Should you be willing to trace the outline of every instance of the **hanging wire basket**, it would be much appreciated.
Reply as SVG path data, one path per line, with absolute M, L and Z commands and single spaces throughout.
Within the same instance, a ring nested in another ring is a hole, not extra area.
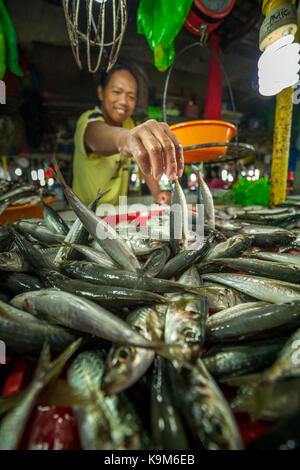
M 70 39 L 72 50 L 76 61 L 80 70 L 87 68 L 89 72 L 95 74 L 99 69 L 103 58 L 107 72 L 111 69 L 117 60 L 125 31 L 127 22 L 127 0 L 62 0 L 63 4 L 68 34 Z M 86 58 L 86 68 L 83 59 Z

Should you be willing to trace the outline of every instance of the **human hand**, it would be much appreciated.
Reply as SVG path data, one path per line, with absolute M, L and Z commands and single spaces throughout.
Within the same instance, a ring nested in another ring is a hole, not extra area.
M 141 170 L 146 176 L 152 174 L 155 180 L 160 180 L 163 174 L 166 174 L 169 180 L 174 180 L 176 176 L 181 177 L 183 172 L 184 165 L 182 145 L 172 132 L 167 124 L 158 122 L 154 120 L 149 120 L 144 123 L 126 132 L 121 132 L 118 147 L 121 154 L 127 157 L 134 157 L 138 164 Z
M 160 191 L 154 198 L 154 202 L 161 205 L 170 205 L 171 203 L 171 192 L 167 191 Z

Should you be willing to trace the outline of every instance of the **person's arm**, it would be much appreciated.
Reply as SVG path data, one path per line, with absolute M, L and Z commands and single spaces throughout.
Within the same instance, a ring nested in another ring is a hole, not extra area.
M 176 176 L 181 177 L 183 172 L 184 167 L 182 145 L 172 132 L 167 124 L 158 122 L 154 120 L 150 120 L 130 130 L 120 127 L 114 127 L 100 121 L 95 121 L 88 124 L 85 132 L 84 141 L 87 152 L 91 152 L 106 156 L 112 155 L 116 153 L 120 153 L 126 157 L 134 157 L 143 174 L 147 177 L 152 175 L 155 180 L 159 180 L 164 172 L 170 180 L 175 179 Z

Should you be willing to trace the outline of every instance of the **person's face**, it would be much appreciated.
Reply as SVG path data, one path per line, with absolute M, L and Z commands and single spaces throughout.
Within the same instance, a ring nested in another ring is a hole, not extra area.
M 137 84 L 135 78 L 126 70 L 120 70 L 113 73 L 104 89 L 102 86 L 98 86 L 98 97 L 101 102 L 101 106 L 103 114 L 108 124 L 115 125 L 120 125 L 129 117 L 133 114 L 135 108 L 137 95 Z

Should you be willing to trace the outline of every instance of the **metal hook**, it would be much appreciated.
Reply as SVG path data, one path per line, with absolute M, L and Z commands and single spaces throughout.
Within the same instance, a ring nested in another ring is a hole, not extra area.
M 207 45 L 208 37 L 209 36 L 207 32 L 206 33 L 208 26 L 207 24 L 201 24 L 198 29 L 198 30 L 201 34 L 200 39 L 200 44 L 201 46 L 205 46 Z

